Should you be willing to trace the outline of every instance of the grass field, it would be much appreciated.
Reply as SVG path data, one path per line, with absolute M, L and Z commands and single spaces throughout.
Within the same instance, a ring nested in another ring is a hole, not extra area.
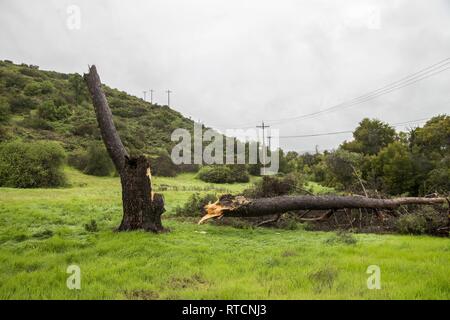
M 0 299 L 258 299 L 450 299 L 450 241 L 443 238 L 363 234 L 355 235 L 356 243 L 343 242 L 335 233 L 323 233 L 300 230 L 291 231 L 264 229 L 237 229 L 229 227 L 206 225 L 201 226 L 171 218 L 174 207 L 185 202 L 192 193 L 198 191 L 237 192 L 247 185 L 209 185 L 194 179 L 193 175 L 186 174 L 173 178 L 154 178 L 156 186 L 165 195 L 167 211 L 164 215 L 163 224 L 171 229 L 170 233 L 156 235 L 142 232 L 116 233 L 112 230 L 119 224 L 121 217 L 120 187 L 118 178 L 97 178 L 84 175 L 71 169 L 66 169 L 71 184 L 71 188 L 24 190 L 0 188 Z M 66 286 L 66 269 L 71 263 L 81 267 L 81 290 L 69 290 Z M 369 265 L 378 265 L 381 269 L 381 290 L 368 290 L 366 283 L 368 276 L 365 271 Z M 83 226 L 94 218 L 98 224 L 99 232 L 87 232 Z

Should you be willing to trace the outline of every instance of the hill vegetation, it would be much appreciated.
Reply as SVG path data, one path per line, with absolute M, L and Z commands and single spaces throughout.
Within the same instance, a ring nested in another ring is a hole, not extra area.
M 109 174 L 112 169 L 101 172 L 97 169 L 89 167 L 89 158 L 101 158 L 104 151 L 102 144 L 97 143 L 100 139 L 100 134 L 92 105 L 88 96 L 86 86 L 80 74 L 65 74 L 52 71 L 42 71 L 36 66 L 23 64 L 18 65 L 8 61 L 0 61 L 0 142 L 19 138 L 24 141 L 50 140 L 59 142 L 68 154 L 72 163 L 77 163 L 76 167 L 88 173 L 104 175 Z M 168 175 L 174 175 L 178 167 L 161 168 L 168 165 L 159 163 L 166 161 L 174 144 L 170 139 L 172 131 L 179 127 L 193 131 L 193 122 L 169 107 L 150 103 L 119 90 L 104 86 L 105 93 L 114 116 L 115 124 L 126 147 L 131 154 L 141 153 L 159 160 L 157 167 L 163 173 L 169 171 Z

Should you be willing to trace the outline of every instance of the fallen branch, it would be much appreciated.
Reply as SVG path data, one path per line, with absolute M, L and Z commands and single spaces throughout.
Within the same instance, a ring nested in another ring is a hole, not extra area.
M 332 210 L 334 211 L 342 209 L 387 209 L 392 210 L 397 208 L 402 205 L 426 205 L 441 204 L 446 202 L 445 198 L 406 197 L 390 199 L 379 199 L 356 196 L 283 196 L 268 198 L 252 199 L 248 199 L 242 196 L 223 195 L 217 202 L 205 206 L 206 215 L 198 222 L 200 224 L 209 219 L 216 218 L 224 216 L 229 217 L 253 217 L 280 214 L 292 211 L 307 210 Z

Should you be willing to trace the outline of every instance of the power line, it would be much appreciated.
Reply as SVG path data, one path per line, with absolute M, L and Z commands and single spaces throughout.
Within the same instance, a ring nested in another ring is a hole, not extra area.
M 269 123 L 276 124 L 296 120 L 313 118 L 326 113 L 331 112 L 340 108 L 347 108 L 372 100 L 381 96 L 414 84 L 420 81 L 450 69 L 450 58 L 447 58 L 440 61 L 413 73 L 398 80 L 390 83 L 375 90 L 370 91 L 357 97 L 322 110 L 311 113 L 298 116 L 281 119 L 268 120 Z M 242 126 L 234 126 L 234 128 L 250 128 L 254 126 L 246 126 L 246 124 L 242 124 Z
M 365 102 L 370 101 L 381 96 L 414 84 L 420 81 L 443 72 L 450 69 L 450 66 L 440 70 L 431 70 L 419 76 L 416 76 L 399 84 L 392 86 L 381 91 L 376 93 L 369 93 L 343 103 L 315 112 L 295 117 L 277 120 L 269 121 L 272 124 L 280 123 L 290 121 L 304 119 L 310 119 L 326 113 L 334 111 L 340 108 L 348 108 Z M 426 74 L 431 71 L 431 73 Z M 378 91 L 379 89 L 375 90 Z
M 323 133 L 311 134 L 296 135 L 286 136 L 279 136 L 280 139 L 289 138 L 305 138 L 323 136 L 335 135 L 352 133 L 355 131 L 353 130 L 346 130 L 344 131 L 340 131 Z M 432 118 L 422 118 L 424 119 L 419 119 L 402 122 L 391 124 L 390 125 L 390 126 L 395 127 L 404 126 L 402 125 L 412 124 L 416 123 L 430 120 Z

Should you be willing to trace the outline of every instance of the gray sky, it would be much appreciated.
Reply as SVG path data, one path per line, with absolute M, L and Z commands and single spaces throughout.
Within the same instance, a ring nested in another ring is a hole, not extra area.
M 66 72 L 85 73 L 88 64 L 96 64 L 104 83 L 141 97 L 143 90 L 155 89 L 154 101 L 166 104 L 165 90 L 169 88 L 174 92 L 171 100 L 173 108 L 208 125 L 229 128 L 254 125 L 263 120 L 288 119 L 327 108 L 383 86 L 450 56 L 450 0 L 325 1 L 273 0 L 177 0 L 129 1 L 0 0 L 0 58 L 37 65 L 44 69 Z M 283 135 L 310 134 L 353 129 L 363 117 L 374 117 L 393 123 L 429 117 L 450 111 L 450 69 L 423 81 L 364 103 L 313 118 L 272 124 Z M 336 147 L 351 134 L 302 139 L 282 139 L 282 148 L 301 151 Z M 71 5 L 79 6 L 81 12 L 80 29 L 71 29 L 73 20 L 66 10 Z

